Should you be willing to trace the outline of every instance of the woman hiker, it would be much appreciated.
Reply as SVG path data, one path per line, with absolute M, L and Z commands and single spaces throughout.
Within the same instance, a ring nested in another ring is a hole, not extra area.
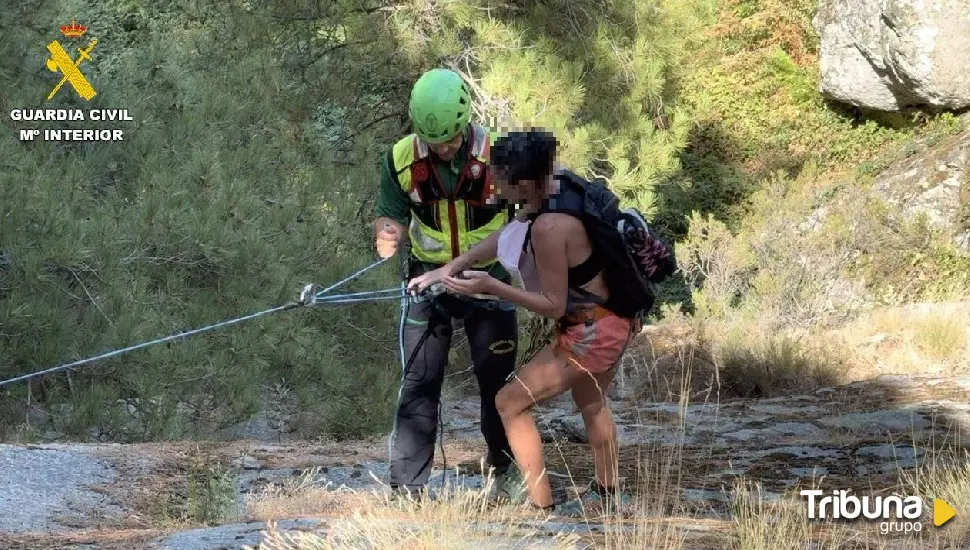
M 570 214 L 544 211 L 555 205 L 560 179 L 577 175 L 553 170 L 558 140 L 551 133 L 535 130 L 513 133 L 500 137 L 492 147 L 491 168 L 496 193 L 502 200 L 520 206 L 515 219 L 461 256 L 436 270 L 410 280 L 408 287 L 415 292 L 439 282 L 458 295 L 490 294 L 510 301 L 535 313 L 558 320 L 554 338 L 497 393 L 496 402 L 514 457 L 527 483 L 528 493 L 533 505 L 548 512 L 556 508 L 545 468 L 540 436 L 530 410 L 536 404 L 570 390 L 582 416 L 594 457 L 595 477 L 582 501 L 570 501 L 565 508 L 582 507 L 587 514 L 589 505 L 623 505 L 626 498 L 616 490 L 618 462 L 616 428 L 606 401 L 608 388 L 614 376 L 615 367 L 639 326 L 639 322 L 617 315 L 605 306 L 610 296 L 604 279 L 602 263 L 580 219 Z M 483 272 L 467 270 L 469 266 L 494 257 L 512 274 L 518 288 L 496 279 Z M 560 507 L 559 512 L 574 512 Z

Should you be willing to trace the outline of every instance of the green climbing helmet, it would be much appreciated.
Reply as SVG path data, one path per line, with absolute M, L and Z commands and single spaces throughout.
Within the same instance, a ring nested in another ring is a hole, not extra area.
M 411 93 L 409 105 L 409 115 L 415 133 L 424 141 L 431 144 L 445 143 L 463 131 L 470 118 L 470 95 L 467 85 L 457 73 L 446 69 L 433 69 L 423 74 L 416 82 Z

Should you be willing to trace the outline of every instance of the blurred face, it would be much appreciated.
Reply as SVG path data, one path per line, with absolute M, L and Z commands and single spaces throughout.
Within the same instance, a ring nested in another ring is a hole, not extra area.
M 512 183 L 497 171 L 494 171 L 492 176 L 496 194 L 499 200 L 511 205 L 538 207 L 543 200 L 543 196 L 536 181 L 530 180 L 522 180 Z
M 443 160 L 448 161 L 452 160 L 462 145 L 464 135 L 463 133 L 459 133 L 449 141 L 441 144 L 428 144 L 430 150 L 437 156 Z

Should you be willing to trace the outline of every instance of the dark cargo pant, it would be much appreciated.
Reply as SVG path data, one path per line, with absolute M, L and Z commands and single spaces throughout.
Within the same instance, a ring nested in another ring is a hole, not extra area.
M 481 430 L 488 448 L 487 463 L 498 470 L 510 464 L 512 455 L 504 429 L 495 404 L 495 397 L 515 368 L 518 327 L 514 310 L 486 309 L 449 295 L 440 295 L 434 301 L 410 304 L 403 337 L 406 371 L 403 377 L 391 445 L 390 486 L 397 489 L 422 490 L 431 474 L 438 423 L 439 401 L 452 339 L 452 319 L 463 318 L 481 398 Z

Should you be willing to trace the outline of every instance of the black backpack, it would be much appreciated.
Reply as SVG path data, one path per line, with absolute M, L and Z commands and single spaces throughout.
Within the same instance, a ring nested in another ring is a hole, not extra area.
M 559 193 L 549 198 L 538 213 L 549 212 L 566 213 L 580 218 L 604 266 L 603 275 L 611 296 L 603 306 L 622 317 L 635 318 L 649 311 L 656 300 L 655 284 L 663 281 L 676 270 L 676 262 L 671 248 L 651 232 L 641 213 L 633 208 L 619 210 L 619 198 L 602 184 L 587 181 L 572 172 L 563 170 L 555 174 L 560 186 Z M 581 294 L 590 294 L 581 289 L 573 289 Z

